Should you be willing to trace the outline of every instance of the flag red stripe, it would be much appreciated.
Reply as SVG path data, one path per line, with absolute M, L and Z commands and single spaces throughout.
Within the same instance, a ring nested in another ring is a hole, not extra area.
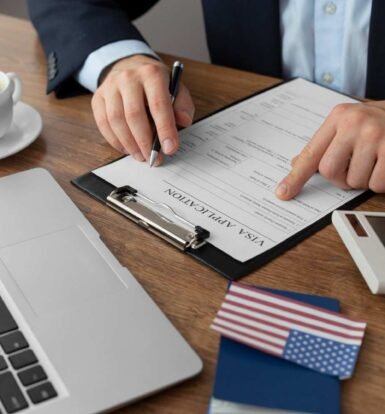
M 284 346 L 269 343 L 266 341 L 260 340 L 260 339 L 244 333 L 235 330 L 221 325 L 215 322 L 211 325 L 216 328 L 220 331 L 221 335 L 237 341 L 254 348 L 273 355 L 281 355 L 284 348 Z M 260 342 L 266 343 L 268 345 L 276 347 L 281 349 L 281 352 L 276 353 L 263 347 L 259 347 L 242 340 L 238 338 L 235 338 L 221 331 L 224 329 L 238 335 L 241 335 L 245 337 L 249 338 L 253 340 L 257 340 Z
M 359 333 L 364 333 L 364 328 L 355 328 L 345 324 L 310 314 L 297 310 L 293 309 L 280 305 L 259 299 L 241 294 L 237 292 L 231 291 L 231 294 L 242 299 L 248 300 L 252 302 L 257 303 L 274 308 L 288 312 L 296 315 L 305 317 L 325 323 L 353 331 Z
M 220 309 L 224 311 L 235 315 L 236 316 L 242 317 L 249 320 L 265 324 L 278 329 L 287 331 L 289 334 L 290 329 L 289 327 L 280 325 L 273 322 L 267 321 L 265 319 L 259 318 L 256 316 L 252 316 L 246 315 L 240 312 L 238 312 L 234 310 L 226 308 L 222 308 Z M 218 314 L 217 317 L 219 317 Z
M 216 318 L 219 319 L 223 320 L 227 322 L 247 328 L 270 336 L 279 339 L 286 340 L 288 336 L 289 335 L 282 335 L 275 333 L 271 332 L 271 331 L 246 324 L 242 322 L 231 319 L 221 315 L 217 315 Z M 285 329 L 289 334 L 289 329 Z M 266 324 L 266 322 L 263 323 Z M 271 324 L 268 325 L 271 326 Z
M 279 315 L 263 310 L 254 308 L 243 304 L 239 304 L 238 302 L 234 302 L 228 299 L 225 299 L 225 303 L 228 303 L 239 308 L 243 308 L 253 312 L 262 314 L 271 317 L 285 321 L 299 326 L 303 326 L 317 331 L 330 334 L 344 338 L 358 340 L 362 340 L 362 338 L 357 338 L 357 337 L 345 334 L 331 330 L 293 319 Z M 252 319 L 254 316 L 252 317 L 248 315 L 243 315 L 244 317 Z M 285 326 L 284 325 L 281 329 L 291 329 Z M 233 311 L 227 308 L 223 308 L 227 311 L 231 312 Z M 266 320 L 265 323 L 271 324 L 272 323 Z M 275 326 L 277 326 L 277 322 L 275 322 Z
M 263 290 L 237 282 L 232 282 L 232 285 L 236 286 L 240 288 L 248 290 L 252 292 L 258 292 L 258 293 L 272 297 L 276 299 L 287 301 L 300 306 L 303 306 L 332 315 L 332 316 L 336 316 L 336 313 L 332 311 L 326 309 L 320 308 L 314 305 L 306 303 L 301 302 L 291 298 L 283 297 L 277 294 Z M 364 321 L 355 320 L 344 315 L 343 318 L 352 322 L 356 322 L 366 324 Z M 235 293 L 231 291 L 231 286 L 230 288 L 230 293 Z M 364 328 L 354 328 L 359 329 L 364 330 Z M 354 329 L 350 327 L 350 325 L 349 328 Z

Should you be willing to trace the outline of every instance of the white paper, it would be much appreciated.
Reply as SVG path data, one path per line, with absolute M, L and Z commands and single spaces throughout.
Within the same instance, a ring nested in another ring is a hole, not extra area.
M 335 187 L 317 174 L 308 182 L 300 194 L 293 200 L 284 202 L 277 199 L 274 193 L 276 186 L 290 170 L 290 162 L 310 139 L 334 106 L 340 103 L 357 101 L 301 79 L 295 79 L 249 99 L 200 121 L 180 132 L 181 148 L 175 156 L 167 158 L 161 167 L 151 168 L 145 163 L 139 163 L 128 157 L 94 171 L 97 175 L 116 186 L 130 185 L 149 198 L 167 204 L 178 214 L 193 223 L 210 231 L 210 243 L 242 262 L 264 252 L 308 226 L 360 194 L 358 191 L 345 191 Z

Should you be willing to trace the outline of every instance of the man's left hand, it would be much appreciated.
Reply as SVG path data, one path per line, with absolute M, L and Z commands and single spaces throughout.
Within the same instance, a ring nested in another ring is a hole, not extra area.
M 298 156 L 293 159 L 291 172 L 284 178 L 277 188 L 276 193 L 277 197 L 283 200 L 288 200 L 296 196 L 301 190 L 307 181 L 318 171 L 324 177 L 336 186 L 346 189 L 370 189 L 375 192 L 380 193 L 385 192 L 385 101 L 378 101 L 355 104 L 339 104 L 331 112 L 314 136 Z

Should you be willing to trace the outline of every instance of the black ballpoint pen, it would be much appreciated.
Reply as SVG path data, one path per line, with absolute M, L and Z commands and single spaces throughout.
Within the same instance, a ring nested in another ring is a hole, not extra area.
M 171 104 L 173 105 L 177 95 L 181 78 L 182 76 L 184 67 L 182 63 L 176 60 L 173 65 L 170 77 L 170 82 L 169 89 L 171 100 Z M 158 135 L 156 132 L 154 139 L 149 162 L 151 168 L 153 166 L 156 160 L 161 147 Z

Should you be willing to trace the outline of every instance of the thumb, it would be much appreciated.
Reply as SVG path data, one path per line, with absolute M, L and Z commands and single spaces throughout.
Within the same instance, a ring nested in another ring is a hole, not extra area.
M 194 103 L 193 102 L 189 90 L 181 83 L 179 91 L 174 104 L 174 110 L 176 122 L 178 126 L 186 127 L 192 124 L 195 111 Z

